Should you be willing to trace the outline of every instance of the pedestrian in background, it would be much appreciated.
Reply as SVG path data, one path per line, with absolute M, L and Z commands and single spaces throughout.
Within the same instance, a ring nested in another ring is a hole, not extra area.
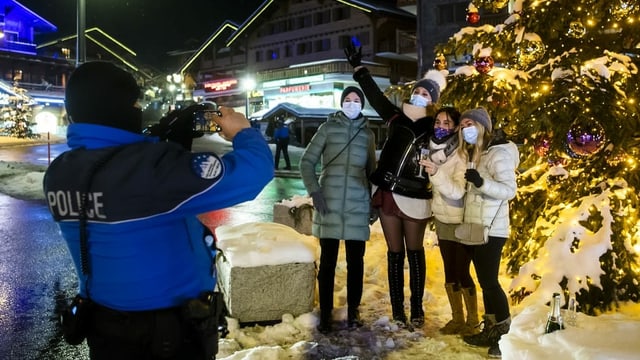
M 482 292 L 485 313 L 484 317 L 484 326 L 481 333 L 462 337 L 464 341 L 471 345 L 489 347 L 488 354 L 492 357 L 500 357 L 501 353 L 498 343 L 500 337 L 509 331 L 511 320 L 508 299 L 499 281 L 499 269 L 503 247 L 509 235 L 510 220 L 509 215 L 509 200 L 515 197 L 517 191 L 516 172 L 519 162 L 519 154 L 516 144 L 505 139 L 502 132 L 496 131 L 499 136 L 492 136 L 492 121 L 486 109 L 480 107 L 463 112 L 461 116 L 460 140 L 465 142 L 459 149 L 459 153 L 468 161 L 469 165 L 465 173 L 465 178 L 469 184 L 465 201 L 464 219 L 468 222 L 482 224 L 489 228 L 488 243 L 481 245 L 469 246 L 471 257 Z
M 447 85 L 444 75 L 436 70 L 428 71 L 424 78 L 417 80 L 412 88 L 412 94 L 409 102 L 403 103 L 401 108 L 393 104 L 380 90 L 366 67 L 362 65 L 362 50 L 352 45 L 344 50 L 348 61 L 354 68 L 353 78 L 359 83 L 368 101 L 389 127 L 387 138 L 381 151 L 376 170 L 370 177 L 374 193 L 371 204 L 379 210 L 379 216 L 388 248 L 387 256 L 389 288 L 393 319 L 403 325 L 408 324 L 404 306 L 404 266 L 406 253 L 409 263 L 411 326 L 420 326 L 424 325 L 424 311 L 422 305 L 425 283 L 426 271 L 425 254 L 423 241 L 428 220 L 431 216 L 430 199 L 432 195 L 430 189 L 428 176 L 422 176 L 419 161 L 421 148 L 426 146 L 429 138 L 434 133 L 434 118 L 428 115 L 428 107 L 437 103 L 441 91 Z
M 276 146 L 275 153 L 275 169 L 277 170 L 279 167 L 280 154 L 282 153 L 286 165 L 284 169 L 287 170 L 291 170 L 291 166 L 289 157 L 288 148 L 290 138 L 289 133 L 289 126 L 285 122 L 283 116 L 279 116 L 276 120 L 275 124 L 274 137 L 275 142 Z
M 215 251 L 204 242 L 205 229 L 195 216 L 253 199 L 273 177 L 273 162 L 270 149 L 259 131 L 250 128 L 248 120 L 231 108 L 221 107 L 215 120 L 222 128 L 221 134 L 233 143 L 233 150 L 221 157 L 212 152 L 193 153 L 182 146 L 181 133 L 192 137 L 194 107 L 171 113 L 153 131 L 162 138 L 142 135 L 142 112 L 137 102 L 140 90 L 134 78 L 127 72 L 109 62 L 87 62 L 78 67 L 69 78 L 65 93 L 65 107 L 70 119 L 66 137 L 71 150 L 54 159 L 44 175 L 44 191 L 51 214 L 59 226 L 75 264 L 79 283 L 76 312 L 69 311 L 63 323 L 66 340 L 78 344 L 86 337 L 91 360 L 125 359 L 213 359 L 217 351 L 217 322 L 219 299 L 213 292 L 216 282 L 214 264 Z
M 350 86 L 343 90 L 341 97 L 341 111 L 331 114 L 325 123 L 320 126 L 303 153 L 299 164 L 302 180 L 313 201 L 314 209 L 312 231 L 313 235 L 319 238 L 321 253 L 318 277 L 320 317 L 319 332 L 328 333 L 333 330 L 332 319 L 334 282 L 340 239 L 345 240 L 347 271 L 347 324 L 350 329 L 362 326 L 359 310 L 363 287 L 365 242 L 370 238 L 370 186 L 368 178 L 375 166 L 375 145 L 374 134 L 368 127 L 368 122 L 361 112 L 365 99 L 361 90 Z M 316 166 L 321 165 L 319 179 L 316 173 Z
M 431 207 L 433 212 L 436 232 L 440 251 L 443 261 L 445 280 L 445 288 L 452 312 L 452 319 L 439 331 L 444 334 L 456 334 L 471 335 L 477 333 L 478 320 L 476 287 L 470 271 L 471 257 L 467 246 L 457 241 L 454 232 L 456 226 L 462 222 L 464 209 L 464 197 L 466 190 L 466 183 L 464 176 L 467 167 L 466 159 L 462 157 L 458 151 L 460 141 L 458 135 L 458 130 L 460 119 L 460 112 L 452 107 L 443 107 L 437 111 L 435 117 L 434 134 L 429 141 L 429 154 L 427 158 L 420 161 L 420 165 L 424 166 L 431 182 L 433 195 Z M 466 321 L 463 306 L 463 298 L 467 313 Z

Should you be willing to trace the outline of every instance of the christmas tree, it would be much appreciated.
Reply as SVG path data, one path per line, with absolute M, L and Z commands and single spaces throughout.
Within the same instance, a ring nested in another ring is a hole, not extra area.
M 7 97 L 6 102 L 0 109 L 1 122 L 3 123 L 3 135 L 24 139 L 31 138 L 36 138 L 40 136 L 32 130 L 35 124 L 32 119 L 33 117 L 33 112 L 31 99 L 26 94 L 26 90 L 16 87 L 13 90 L 15 94 Z
M 453 35 L 446 44 L 440 44 L 435 51 L 446 58 L 460 59 L 470 55 L 471 63 L 456 69 L 441 96 L 441 102 L 454 105 L 462 110 L 484 105 L 492 115 L 495 126 L 520 146 L 521 162 L 518 196 L 511 201 L 512 232 L 503 252 L 506 268 L 514 276 L 509 291 L 513 301 L 549 302 L 554 291 L 576 297 L 582 311 L 591 315 L 612 310 L 622 301 L 640 302 L 640 223 L 638 219 L 638 170 L 640 132 L 638 54 L 640 50 L 640 3 L 635 0 L 517 0 L 476 0 L 469 8 L 468 25 Z M 479 25 L 479 15 L 499 11 L 505 12 L 505 21 L 497 25 Z

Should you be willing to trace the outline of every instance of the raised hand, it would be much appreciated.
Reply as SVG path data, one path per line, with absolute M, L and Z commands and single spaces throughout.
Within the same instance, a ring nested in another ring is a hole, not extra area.
M 353 43 L 350 43 L 344 50 L 347 59 L 351 66 L 355 68 L 362 65 L 362 48 L 361 46 L 357 48 L 356 47 Z

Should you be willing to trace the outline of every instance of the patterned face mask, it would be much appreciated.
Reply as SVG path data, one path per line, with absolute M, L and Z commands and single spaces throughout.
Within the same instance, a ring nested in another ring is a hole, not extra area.
M 434 131 L 434 137 L 439 140 L 443 139 L 444 138 L 453 133 L 453 129 L 448 129 L 437 127 Z
M 361 104 L 356 102 L 343 102 L 342 106 L 342 110 L 345 115 L 350 119 L 354 119 L 358 117 L 361 111 Z

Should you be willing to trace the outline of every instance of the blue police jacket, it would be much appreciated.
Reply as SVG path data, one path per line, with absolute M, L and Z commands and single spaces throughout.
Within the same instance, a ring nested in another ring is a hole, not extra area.
M 233 150 L 222 156 L 211 153 L 191 153 L 176 144 L 114 128 L 99 125 L 78 123 L 68 126 L 67 140 L 71 149 L 57 157 L 46 171 L 43 185 L 48 206 L 66 241 L 77 270 L 81 294 L 106 307 L 124 311 L 138 311 L 175 307 L 207 290 L 213 290 L 216 281 L 214 255 L 203 239 L 204 228 L 197 218 L 198 214 L 231 206 L 254 198 L 273 177 L 274 167 L 271 151 L 260 132 L 254 128 L 243 129 L 233 138 Z M 88 276 L 81 271 L 79 213 L 86 214 L 88 241 Z M 83 192 L 87 194 L 85 201 L 81 201 Z M 79 208 L 84 203 L 84 212 Z

